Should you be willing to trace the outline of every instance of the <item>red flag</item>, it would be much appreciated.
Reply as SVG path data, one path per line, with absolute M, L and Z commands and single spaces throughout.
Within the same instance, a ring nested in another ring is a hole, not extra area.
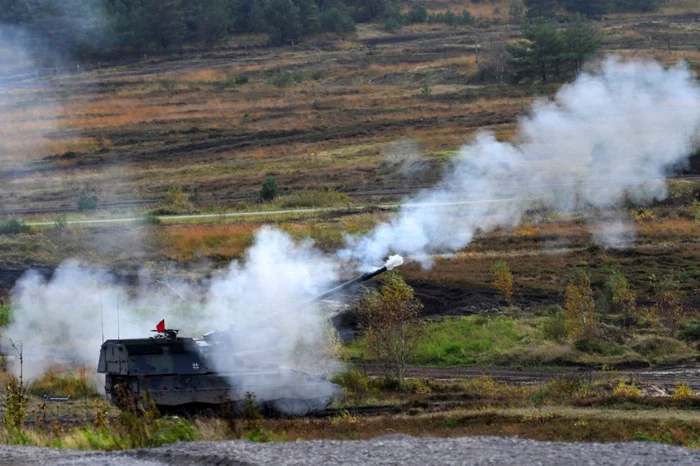
M 165 321 L 163 318 L 156 326 L 156 331 L 159 333 L 164 333 L 166 329 L 165 325 Z

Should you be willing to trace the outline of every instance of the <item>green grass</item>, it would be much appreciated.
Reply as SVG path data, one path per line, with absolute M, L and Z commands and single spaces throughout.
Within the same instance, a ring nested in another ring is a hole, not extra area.
M 331 207 L 353 203 L 352 198 L 346 194 L 331 190 L 322 190 L 304 189 L 276 199 L 275 204 L 284 209 L 296 208 Z
M 477 365 L 492 361 L 496 357 L 512 349 L 525 347 L 533 338 L 534 328 L 529 325 L 507 317 L 498 317 L 490 318 L 479 316 L 469 316 L 452 319 L 448 319 L 428 325 L 426 336 L 423 342 L 417 347 L 413 362 L 420 364 L 432 364 L 452 366 L 469 365 Z
M 599 370 L 602 366 L 617 367 L 642 367 L 675 363 L 697 357 L 699 353 L 686 343 L 671 337 L 651 334 L 637 334 L 618 342 L 595 337 L 572 340 L 553 338 L 547 330 L 551 318 L 546 317 L 517 319 L 509 316 L 468 316 L 444 319 L 427 323 L 425 336 L 416 348 L 411 360 L 411 364 L 442 366 L 556 367 L 573 366 L 583 366 Z M 360 359 L 368 357 L 364 340 L 360 339 L 347 344 L 347 357 Z
M 9 324 L 11 315 L 11 312 L 9 304 L 0 304 L 0 327 L 5 327 Z

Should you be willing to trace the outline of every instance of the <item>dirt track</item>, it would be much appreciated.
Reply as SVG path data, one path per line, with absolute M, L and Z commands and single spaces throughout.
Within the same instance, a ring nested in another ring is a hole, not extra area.
M 538 371 L 479 368 L 456 367 L 409 366 L 406 375 L 410 378 L 420 378 L 436 380 L 449 380 L 487 376 L 499 381 L 520 385 L 524 385 L 542 383 L 552 379 L 566 375 L 577 375 L 594 380 L 610 376 L 611 372 L 578 370 Z M 614 374 L 619 377 L 628 377 L 641 384 L 648 387 L 657 387 L 664 390 L 672 389 L 679 382 L 687 383 L 696 391 L 700 390 L 700 366 L 694 365 L 689 366 L 649 370 L 634 370 L 618 371 Z M 365 367 L 369 375 L 376 376 L 382 375 L 378 368 L 369 365 Z
M 442 439 L 434 438 L 413 438 L 402 434 L 365 441 L 317 441 L 259 444 L 241 441 L 180 443 L 155 449 L 108 453 L 42 449 L 25 447 L 0 447 L 0 466 L 69 465 L 263 465 L 362 465 L 366 464 L 379 465 L 512 465 L 534 464 L 541 465 L 694 465 L 700 463 L 700 451 L 651 443 L 597 444 L 540 442 L 515 438 L 478 437 Z

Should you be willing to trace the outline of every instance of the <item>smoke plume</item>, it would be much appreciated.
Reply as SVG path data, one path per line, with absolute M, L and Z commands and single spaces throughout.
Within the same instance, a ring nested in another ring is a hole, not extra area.
M 264 227 L 256 235 L 255 243 L 242 262 L 235 261 L 223 272 L 201 287 L 180 281 L 156 282 L 150 279 L 134 292 L 120 283 L 108 272 L 87 268 L 73 261 L 62 264 L 49 281 L 36 272 L 30 271 L 17 284 L 11 295 L 14 317 L 6 335 L 22 345 L 29 361 L 24 372 L 30 376 L 43 373 L 52 359 L 58 357 L 96 365 L 102 339 L 142 338 L 164 317 L 169 328 L 181 329 L 185 335 L 199 335 L 211 330 L 233 330 L 236 351 L 248 355 L 249 361 L 272 362 L 313 372 L 327 372 L 334 369 L 331 355 L 315 349 L 316 359 L 312 361 L 300 354 L 298 346 L 327 349 L 328 327 L 316 306 L 297 307 L 294 303 L 301 303 L 324 291 L 338 278 L 337 263 L 314 249 L 310 242 L 295 243 L 286 233 Z
M 38 355 L 38 361 L 64 351 L 85 362 L 96 365 L 103 329 L 105 338 L 143 337 L 164 316 L 169 327 L 182 329 L 184 335 L 197 335 L 212 329 L 232 329 L 237 350 L 250 362 L 265 361 L 323 373 L 334 368 L 327 323 L 315 306 L 297 306 L 330 287 L 350 260 L 357 261 L 360 270 L 379 265 L 392 253 L 407 254 L 429 266 L 434 253 L 457 251 L 469 244 L 477 233 L 519 224 L 528 208 L 539 206 L 562 212 L 597 212 L 588 216 L 595 238 L 607 245 L 621 245 L 632 240 L 629 224 L 612 211 L 626 200 L 643 203 L 666 197 L 665 175 L 687 159 L 700 123 L 700 89 L 687 67 L 679 65 L 668 70 L 655 63 L 622 63 L 612 59 L 603 63 L 599 72 L 581 75 L 575 82 L 562 88 L 552 101 L 535 102 L 530 115 L 519 120 L 519 133 L 516 143 L 499 142 L 491 132 L 481 132 L 458 152 L 442 181 L 403 204 L 397 216 L 365 236 L 348 237 L 346 248 L 334 255 L 322 254 L 309 242 L 296 243 L 287 234 L 271 228 L 260 229 L 247 255 L 199 287 L 178 280 L 145 284 L 135 292 L 121 286 L 113 276 L 69 262 L 58 268 L 50 281 L 30 271 L 16 286 L 12 298 L 14 320 L 6 335 L 23 342 L 25 351 Z M 400 264 L 400 257 L 391 257 L 385 265 L 390 268 Z M 35 373 L 45 368 L 35 366 Z
M 641 205 L 667 196 L 665 178 L 670 170 L 686 163 L 700 124 L 700 89 L 688 67 L 680 64 L 668 70 L 653 62 L 622 62 L 608 58 L 597 73 L 585 73 L 557 93 L 553 101 L 540 100 L 533 105 L 530 115 L 519 119 L 517 142 L 499 142 L 492 133 L 484 131 L 477 134 L 473 141 L 460 149 L 442 181 L 436 186 L 420 193 L 402 206 L 397 217 L 381 225 L 367 236 L 347 237 L 347 248 L 339 253 L 342 258 L 372 263 L 392 252 L 410 255 L 429 267 L 433 253 L 459 250 L 469 244 L 476 233 L 518 225 L 527 209 L 537 206 L 567 213 L 583 210 L 590 212 L 609 211 L 603 218 L 591 218 L 596 240 L 608 246 L 627 245 L 631 239 L 631 230 L 621 217 L 610 218 L 609 210 L 628 200 Z

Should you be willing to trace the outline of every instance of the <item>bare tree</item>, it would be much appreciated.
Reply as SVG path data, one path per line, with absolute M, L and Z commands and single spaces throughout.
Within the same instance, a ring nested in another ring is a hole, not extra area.
M 492 80 L 497 82 L 502 85 L 511 72 L 511 67 L 510 62 L 511 56 L 507 49 L 505 40 L 501 38 L 497 38 L 488 42 L 484 48 L 483 57 L 479 65 L 479 69 L 482 80 Z
M 384 283 L 379 291 L 368 291 L 360 298 L 357 308 L 359 315 L 360 328 L 365 332 L 365 339 L 368 350 L 386 376 L 395 378 L 401 386 L 404 382 L 406 367 L 417 345 L 424 334 L 424 327 L 418 319 L 423 306 L 414 296 L 413 289 L 397 274 L 388 274 L 385 279 Z

